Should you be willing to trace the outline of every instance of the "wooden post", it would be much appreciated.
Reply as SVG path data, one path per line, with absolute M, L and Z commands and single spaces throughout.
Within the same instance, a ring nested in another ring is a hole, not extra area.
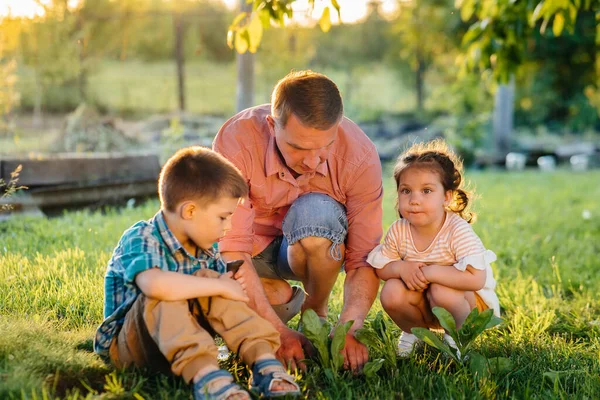
M 236 99 L 236 111 L 238 112 L 254 105 L 254 101 L 253 97 L 254 93 L 254 71 L 255 55 L 247 51 L 245 54 L 236 54 L 237 72 Z M 240 12 L 251 12 L 252 8 L 252 3 L 248 4 L 245 0 L 240 0 Z
M 503 159 L 510 150 L 511 135 L 513 128 L 514 100 L 515 86 L 515 79 L 513 74 L 507 84 L 500 84 L 495 95 L 493 121 L 493 136 L 496 154 Z
M 174 32 L 175 46 L 174 53 L 177 69 L 178 95 L 178 108 L 180 112 L 186 110 L 185 85 L 185 74 L 184 65 L 185 61 L 184 54 L 184 30 L 185 30 L 182 12 L 176 9 L 173 14 L 174 20 Z M 181 1 L 177 2 L 181 5 Z

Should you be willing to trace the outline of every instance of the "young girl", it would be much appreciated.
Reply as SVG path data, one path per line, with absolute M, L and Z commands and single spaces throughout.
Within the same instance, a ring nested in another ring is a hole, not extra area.
M 489 263 L 496 260 L 495 253 L 486 249 L 469 224 L 475 216 L 466 210 L 469 203 L 469 194 L 462 189 L 462 163 L 441 139 L 423 144 L 416 144 L 398 158 L 394 173 L 398 193 L 397 206 L 400 218 L 392 224 L 382 244 L 373 249 L 367 260 L 376 270 L 379 277 L 385 281 L 380 297 L 383 308 L 403 331 L 398 342 L 398 354 L 402 357 L 408 357 L 419 340 L 410 331 L 414 327 L 441 328 L 432 311 L 433 306 L 445 307 L 453 316 L 459 328 L 473 308 L 477 307 L 480 312 L 490 307 L 499 316 L 499 302 L 494 290 L 496 283 Z M 450 346 L 456 348 L 456 343 L 445 333 L 444 337 Z

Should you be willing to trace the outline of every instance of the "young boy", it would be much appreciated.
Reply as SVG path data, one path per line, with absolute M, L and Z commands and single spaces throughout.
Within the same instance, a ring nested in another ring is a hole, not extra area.
M 194 399 L 249 399 L 249 393 L 233 382 L 233 376 L 218 367 L 217 357 L 218 350 L 212 338 L 215 332 L 222 336 L 228 347 L 239 354 L 245 363 L 252 366 L 253 386 L 257 386 L 260 393 L 269 397 L 300 393 L 298 386 L 274 355 L 280 344 L 278 331 L 247 306 L 248 298 L 239 283 L 228 273 L 215 243 L 231 225 L 231 217 L 239 201 L 248 194 L 248 186 L 239 171 L 222 156 L 205 148 L 191 147 L 179 151 L 167 161 L 161 172 L 159 182 L 160 210 L 151 220 L 138 222 L 124 233 L 109 262 L 105 280 L 105 319 L 97 330 L 94 347 L 97 353 L 110 359 L 118 368 L 130 365 L 148 366 L 182 376 L 186 382 L 193 382 Z

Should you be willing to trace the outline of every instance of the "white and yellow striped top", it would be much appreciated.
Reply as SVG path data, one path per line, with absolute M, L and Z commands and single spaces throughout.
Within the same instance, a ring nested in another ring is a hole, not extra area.
M 390 262 L 398 260 L 422 262 L 428 264 L 453 266 L 463 272 L 468 265 L 480 270 L 486 270 L 486 281 L 484 287 L 477 292 L 489 307 L 494 310 L 494 314 L 499 316 L 499 301 L 495 291 L 496 284 L 490 264 L 497 259 L 492 251 L 486 249 L 478 236 L 473 230 L 470 224 L 453 212 L 447 212 L 445 221 L 442 227 L 427 249 L 419 251 L 414 244 L 411 233 L 410 224 L 406 219 L 399 219 L 392 224 L 385 237 L 384 242 L 373 249 L 367 258 L 367 262 L 375 268 L 382 268 Z

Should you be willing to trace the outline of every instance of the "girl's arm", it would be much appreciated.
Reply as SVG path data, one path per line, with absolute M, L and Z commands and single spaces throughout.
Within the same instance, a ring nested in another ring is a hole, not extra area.
M 482 270 L 476 269 L 469 265 L 466 267 L 465 271 L 460 271 L 453 266 L 427 265 L 421 268 L 421 269 L 426 279 L 431 283 L 436 283 L 454 289 L 468 291 L 476 291 L 481 289 L 484 287 L 486 279 L 486 270 Z
M 424 265 L 424 263 L 404 261 L 402 259 L 402 253 L 399 248 L 400 244 L 403 240 L 405 233 L 402 220 L 397 220 L 391 226 L 385 236 L 384 242 L 373 249 L 366 261 L 374 267 L 379 278 L 386 281 L 390 279 L 402 279 L 410 290 L 421 290 L 426 288 L 428 283 L 419 268 Z
M 426 265 L 420 262 L 405 261 L 401 260 L 398 260 L 387 263 L 382 269 L 377 269 L 376 272 L 379 278 L 386 281 L 389 279 L 401 279 L 405 284 L 409 290 L 416 290 L 418 291 L 426 289 L 429 283 L 421 270 L 421 268 Z
M 382 280 L 386 281 L 393 278 L 400 279 L 400 269 L 403 262 L 401 259 L 396 261 L 392 261 L 386 264 L 383 268 L 375 269 L 377 276 Z
M 231 278 L 231 273 L 221 275 L 219 279 L 202 277 L 169 271 L 164 271 L 158 268 L 151 268 L 136 275 L 135 279 L 135 283 L 146 296 L 154 299 L 166 301 L 172 301 L 185 300 L 200 297 L 206 297 L 219 296 L 235 300 L 248 302 L 248 298 L 239 283 Z

